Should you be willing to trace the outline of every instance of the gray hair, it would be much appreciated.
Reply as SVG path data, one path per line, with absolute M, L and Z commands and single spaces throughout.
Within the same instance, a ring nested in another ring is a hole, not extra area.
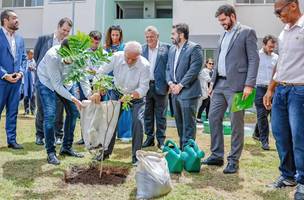
M 156 34 L 157 35 L 159 35 L 159 33 L 156 27 L 154 26 L 148 26 L 147 28 L 146 26 L 145 33 L 150 32 L 152 32 Z
M 127 52 L 131 52 L 141 54 L 142 52 L 142 47 L 140 43 L 136 41 L 130 41 L 126 43 L 125 46 L 124 51 Z

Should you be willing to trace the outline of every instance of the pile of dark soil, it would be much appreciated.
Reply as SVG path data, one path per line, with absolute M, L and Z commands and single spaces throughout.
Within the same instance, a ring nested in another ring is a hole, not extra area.
M 127 168 L 116 167 L 110 166 L 104 166 L 102 171 L 102 175 L 100 179 L 100 171 L 98 167 L 97 166 L 83 167 L 77 166 L 73 166 L 70 170 L 65 172 L 64 176 L 64 180 L 66 183 L 73 184 L 79 184 L 77 183 L 96 185 L 116 185 L 124 183 L 128 174 L 129 174 L 129 169 Z

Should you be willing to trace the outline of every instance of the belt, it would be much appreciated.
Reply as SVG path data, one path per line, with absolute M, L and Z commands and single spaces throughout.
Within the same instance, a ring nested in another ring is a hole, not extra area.
M 268 88 L 268 85 L 262 84 L 258 84 L 256 85 L 257 87 Z
M 226 80 L 226 78 L 227 77 L 218 75 L 217 77 L 218 79 L 222 79 Z
M 292 83 L 282 82 L 277 83 L 282 86 L 304 86 L 304 83 Z

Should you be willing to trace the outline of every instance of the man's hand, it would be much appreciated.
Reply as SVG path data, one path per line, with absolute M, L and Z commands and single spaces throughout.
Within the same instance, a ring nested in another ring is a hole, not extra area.
M 14 73 L 16 76 L 15 80 L 16 78 L 17 80 L 17 81 L 21 79 L 22 79 L 22 73 Z
M 212 97 L 211 96 L 213 91 L 213 85 L 211 83 L 210 86 L 208 88 L 208 96 Z
M 174 85 L 176 86 L 174 87 L 172 92 L 174 93 L 172 94 L 178 95 L 182 89 L 183 88 L 181 84 L 176 84 L 178 85 Z
M 72 101 L 76 106 L 79 111 L 81 111 L 81 110 L 83 106 L 83 104 L 81 103 L 82 102 L 77 99 L 78 98 L 72 97 Z
M 267 110 L 270 110 L 272 106 L 272 100 L 274 92 L 273 90 L 268 89 L 266 93 L 263 98 L 263 102 L 264 106 Z
M 17 75 L 15 74 L 9 74 L 5 75 L 4 79 L 7 81 L 11 83 L 15 83 L 20 79 L 17 79 Z
M 136 91 L 134 91 L 131 95 L 132 99 L 139 99 L 140 98 L 140 94 Z
M 169 85 L 169 93 L 173 93 L 173 89 L 174 90 L 176 84 L 172 83 Z
M 101 97 L 99 93 L 95 93 L 89 97 L 89 101 L 90 100 L 95 103 L 98 104 L 100 103 L 101 99 Z
M 249 86 L 245 86 L 244 91 L 243 89 L 243 93 L 242 100 L 248 99 L 246 98 L 252 93 L 253 89 L 253 87 Z

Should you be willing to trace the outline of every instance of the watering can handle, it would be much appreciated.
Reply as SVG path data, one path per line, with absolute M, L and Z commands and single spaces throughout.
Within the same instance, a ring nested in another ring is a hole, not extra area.
M 175 147 L 173 148 L 178 148 L 176 144 L 173 140 L 169 139 L 165 142 L 165 146 L 169 146 L 171 144 Z

